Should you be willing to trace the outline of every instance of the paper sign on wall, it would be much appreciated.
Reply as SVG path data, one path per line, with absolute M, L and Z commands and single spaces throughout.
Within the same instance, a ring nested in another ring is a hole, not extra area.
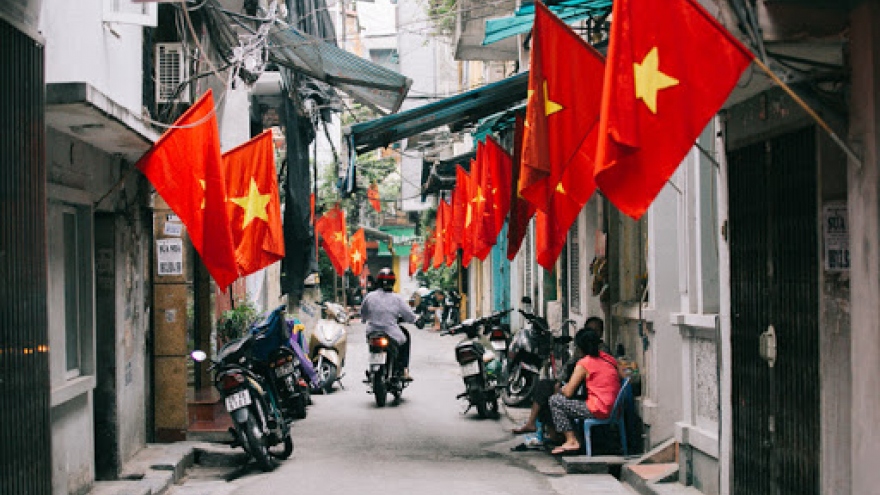
M 850 257 L 847 207 L 846 202 L 833 202 L 823 205 L 823 226 L 825 270 L 831 272 L 841 272 L 850 270 Z
M 157 275 L 162 276 L 183 275 L 183 243 L 182 239 L 162 239 L 156 241 L 157 245 L 157 258 L 158 266 Z

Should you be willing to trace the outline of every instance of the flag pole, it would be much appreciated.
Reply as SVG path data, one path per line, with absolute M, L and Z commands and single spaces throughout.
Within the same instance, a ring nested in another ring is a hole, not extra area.
M 754 62 L 799 105 L 800 105 L 817 124 L 822 127 L 835 143 L 845 152 L 847 156 L 857 164 L 860 169 L 862 166 L 862 161 L 848 145 L 840 139 L 827 123 L 810 107 L 784 82 L 763 62 L 759 58 L 755 57 Z

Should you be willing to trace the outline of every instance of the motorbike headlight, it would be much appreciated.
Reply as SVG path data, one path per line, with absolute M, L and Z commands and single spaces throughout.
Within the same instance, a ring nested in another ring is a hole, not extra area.
M 339 328 L 332 325 L 321 325 L 319 331 L 321 332 L 322 336 L 325 341 L 331 342 L 335 341 L 338 337 L 340 333 Z

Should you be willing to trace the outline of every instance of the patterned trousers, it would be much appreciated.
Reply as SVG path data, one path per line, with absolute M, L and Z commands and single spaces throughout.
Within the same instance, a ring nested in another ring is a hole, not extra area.
M 550 409 L 555 427 L 558 432 L 565 432 L 574 430 L 573 420 L 593 418 L 593 416 L 586 406 L 585 400 L 581 399 L 570 399 L 559 393 L 550 397 L 549 402 Z

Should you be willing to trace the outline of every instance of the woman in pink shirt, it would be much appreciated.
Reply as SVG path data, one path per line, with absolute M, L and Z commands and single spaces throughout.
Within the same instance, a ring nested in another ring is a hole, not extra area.
M 609 416 L 621 386 L 620 377 L 616 360 L 609 354 L 600 350 L 601 338 L 592 329 L 576 334 L 575 345 L 586 355 L 577 364 L 569 382 L 562 388 L 561 392 L 552 396 L 548 401 L 556 430 L 564 434 L 566 441 L 551 452 L 555 455 L 577 454 L 581 449 L 574 431 L 574 419 L 596 418 L 604 419 Z M 571 399 L 580 385 L 586 383 L 587 400 Z

